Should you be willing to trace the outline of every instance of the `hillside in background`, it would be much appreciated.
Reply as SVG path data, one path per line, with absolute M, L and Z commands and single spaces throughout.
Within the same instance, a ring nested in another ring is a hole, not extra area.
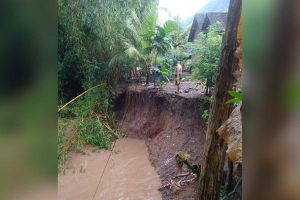
M 197 13 L 210 12 L 226 12 L 228 11 L 229 3 L 230 0 L 212 0 L 198 10 Z M 189 25 L 193 22 L 194 15 L 193 15 L 188 18 L 183 20 L 181 23 L 182 27 L 186 28 Z

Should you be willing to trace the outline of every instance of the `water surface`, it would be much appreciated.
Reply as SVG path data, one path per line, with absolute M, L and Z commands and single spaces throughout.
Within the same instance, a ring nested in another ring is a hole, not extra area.
M 71 160 L 66 171 L 65 175 L 61 174 L 58 177 L 58 195 L 60 200 L 92 200 L 95 195 L 95 200 L 157 200 L 161 199 L 161 193 L 157 190 L 162 186 L 158 175 L 149 161 L 147 148 L 144 141 L 140 140 L 124 138 L 116 141 L 114 152 L 109 161 L 100 183 L 99 182 L 100 178 L 110 153 L 109 151 L 104 151 L 92 152 L 90 148 L 86 151 L 88 155 L 84 155 L 76 153 L 71 153 Z

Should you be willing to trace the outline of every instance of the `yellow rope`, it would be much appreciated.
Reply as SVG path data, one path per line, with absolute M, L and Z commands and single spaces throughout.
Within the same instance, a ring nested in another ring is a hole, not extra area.
M 98 87 L 104 85 L 104 83 L 97 85 L 91 88 L 90 88 L 77 96 L 64 105 L 59 109 L 58 108 L 58 112 L 59 112 L 73 102 L 77 99 L 82 96 L 86 93 L 92 90 L 93 89 Z

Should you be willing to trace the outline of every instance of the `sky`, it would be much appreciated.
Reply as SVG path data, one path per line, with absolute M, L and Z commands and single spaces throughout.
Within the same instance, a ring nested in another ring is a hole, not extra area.
M 194 15 L 202 6 L 206 4 L 209 0 L 159 0 L 159 22 L 162 23 L 171 18 L 179 16 L 183 20 L 189 17 Z

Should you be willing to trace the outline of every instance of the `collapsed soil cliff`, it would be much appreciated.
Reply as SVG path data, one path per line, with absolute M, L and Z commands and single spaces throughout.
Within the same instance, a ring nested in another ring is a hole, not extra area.
M 115 102 L 115 111 L 118 123 L 117 124 L 120 129 L 124 131 L 126 137 L 141 139 L 145 140 L 149 150 L 150 160 L 161 178 L 162 184 L 165 184 L 171 177 L 175 175 L 178 171 L 174 157 L 178 151 L 182 151 L 191 155 L 193 164 L 200 164 L 202 152 L 204 146 L 205 138 L 206 123 L 201 118 L 201 113 L 209 107 L 209 101 L 202 95 L 184 96 L 184 94 L 176 95 L 172 93 L 164 92 L 154 89 L 136 89 L 131 88 L 120 92 L 116 95 Z M 164 189 L 162 192 L 163 199 L 177 199 L 170 190 Z M 196 191 L 191 191 L 179 198 L 183 199 L 194 197 Z

